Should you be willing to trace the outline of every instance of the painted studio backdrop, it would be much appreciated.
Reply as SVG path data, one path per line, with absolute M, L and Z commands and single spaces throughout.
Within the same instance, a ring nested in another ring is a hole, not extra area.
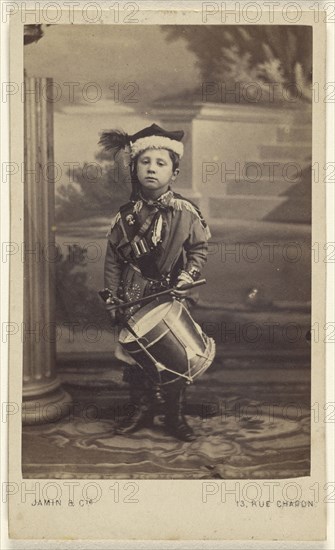
M 23 477 L 198 478 L 282 478 L 309 475 L 311 243 L 311 74 L 312 36 L 310 27 L 224 26 L 160 26 L 30 25 L 25 27 L 25 241 L 30 250 L 38 245 L 40 256 L 28 254 L 25 263 L 25 326 L 38 326 L 38 334 L 27 334 L 24 344 L 23 419 Z M 159 431 L 146 429 L 129 437 L 113 436 L 113 424 L 127 406 L 127 386 L 122 380 L 122 364 L 113 357 L 118 331 L 112 329 L 97 291 L 103 288 L 103 268 L 106 240 L 112 217 L 129 198 L 130 185 L 126 161 L 122 157 L 116 162 L 98 147 L 100 131 L 121 127 L 131 134 L 154 122 L 169 130 L 185 130 L 185 151 L 175 189 L 198 204 L 212 232 L 204 277 L 208 280 L 192 313 L 207 334 L 217 341 L 216 361 L 190 389 L 187 413 L 199 436 L 192 444 L 179 442 Z

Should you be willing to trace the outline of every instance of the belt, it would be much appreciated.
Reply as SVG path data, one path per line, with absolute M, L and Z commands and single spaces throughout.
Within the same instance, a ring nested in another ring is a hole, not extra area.
M 140 269 L 134 264 L 130 262 L 129 261 L 129 265 L 138 273 L 147 280 L 152 283 L 158 283 L 167 282 L 168 277 L 169 279 L 169 274 L 163 275 L 162 275 L 160 279 L 153 279 L 143 275 Z

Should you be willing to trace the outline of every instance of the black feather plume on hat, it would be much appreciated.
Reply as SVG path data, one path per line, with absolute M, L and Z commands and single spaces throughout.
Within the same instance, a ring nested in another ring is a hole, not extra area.
M 130 145 L 130 137 L 127 133 L 122 130 L 110 130 L 112 131 L 102 133 L 99 141 L 99 145 L 103 146 L 106 151 L 112 150 L 116 153 Z

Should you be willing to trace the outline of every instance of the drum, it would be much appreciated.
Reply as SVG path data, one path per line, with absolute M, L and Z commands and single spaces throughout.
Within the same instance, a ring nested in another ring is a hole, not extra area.
M 212 363 L 215 355 L 215 342 L 203 332 L 198 324 L 194 322 L 187 308 L 177 299 L 161 302 L 154 300 L 142 308 L 133 315 L 128 322 L 131 330 L 124 328 L 120 331 L 119 342 L 123 348 L 143 369 L 147 370 L 154 367 L 159 375 L 159 382 L 163 385 L 172 383 L 182 378 L 190 383 L 208 369 Z

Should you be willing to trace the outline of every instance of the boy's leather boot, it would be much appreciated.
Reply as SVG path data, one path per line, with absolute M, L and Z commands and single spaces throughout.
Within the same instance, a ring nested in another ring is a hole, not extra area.
M 131 386 L 130 391 L 130 402 L 126 408 L 126 416 L 122 418 L 115 428 L 115 433 L 119 435 L 124 435 L 133 433 L 143 428 L 153 427 L 154 418 L 154 398 L 152 388 Z
M 177 383 L 175 388 L 173 382 L 170 387 L 168 386 L 164 387 L 165 395 L 165 401 L 166 407 L 165 422 L 164 422 L 166 430 L 169 434 L 180 440 L 189 442 L 194 441 L 196 437 L 192 429 L 188 424 L 184 416 L 185 402 L 186 404 L 185 393 L 186 389 L 185 384 L 181 385 Z
M 137 365 L 127 366 L 124 372 L 123 380 L 129 384 L 130 392 L 130 401 L 125 409 L 125 416 L 116 424 L 115 433 L 120 435 L 133 433 L 143 428 L 150 427 L 153 425 L 154 419 L 155 389 L 151 382 L 143 373 L 142 369 Z

